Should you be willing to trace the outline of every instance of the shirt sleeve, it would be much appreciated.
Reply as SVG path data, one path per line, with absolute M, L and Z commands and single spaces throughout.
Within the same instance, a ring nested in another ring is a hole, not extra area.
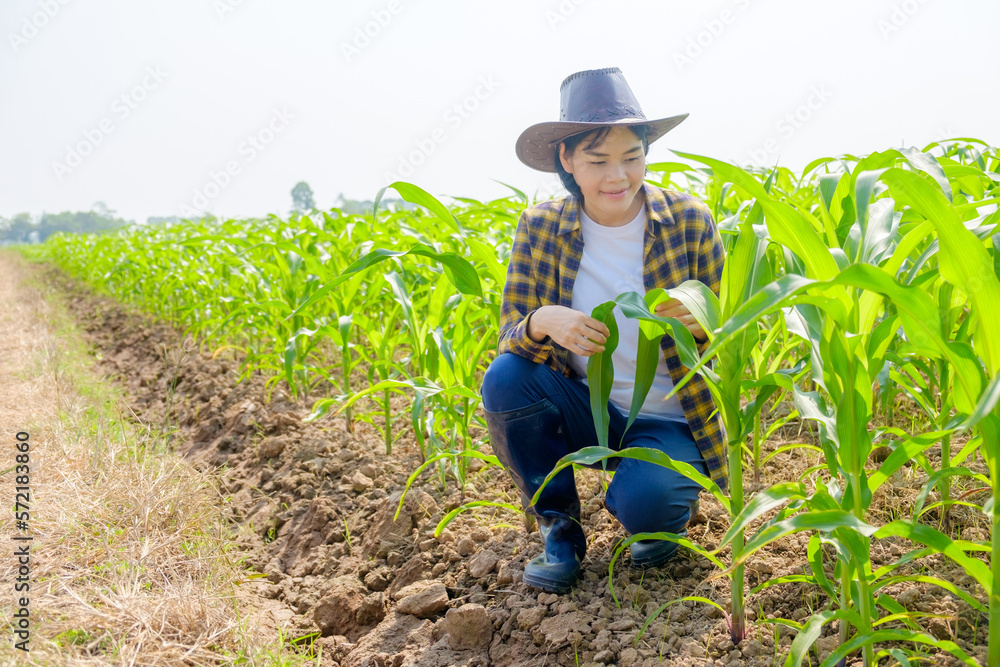
M 724 244 L 713 217 L 707 206 L 699 207 L 702 211 L 704 222 L 704 227 L 698 251 L 698 262 L 696 278 L 708 286 L 716 296 L 720 296 L 721 282 L 725 261 L 725 253 Z M 700 355 L 709 346 L 709 340 L 697 346 Z
M 542 306 L 537 295 L 537 282 L 533 269 L 531 241 L 527 214 L 522 212 L 516 229 L 502 295 L 498 349 L 498 354 L 511 352 L 537 363 L 544 363 L 553 350 L 553 342 L 548 336 L 540 343 L 534 341 L 527 334 L 528 319 Z

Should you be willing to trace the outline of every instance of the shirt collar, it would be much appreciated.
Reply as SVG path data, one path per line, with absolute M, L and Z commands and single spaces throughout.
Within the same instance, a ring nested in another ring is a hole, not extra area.
M 642 188 L 646 200 L 647 222 L 647 229 L 652 236 L 657 234 L 662 223 L 672 227 L 676 224 L 664 195 L 660 188 L 643 181 Z M 558 234 L 560 235 L 581 229 L 579 215 L 580 211 L 579 200 L 577 196 L 570 194 L 565 199 L 561 212 L 559 223 Z

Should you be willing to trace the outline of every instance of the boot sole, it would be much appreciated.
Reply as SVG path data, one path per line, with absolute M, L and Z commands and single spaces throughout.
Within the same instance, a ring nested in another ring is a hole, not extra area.
M 535 588 L 541 589 L 547 592 L 561 594 L 570 592 L 575 581 L 568 584 L 564 581 L 560 580 L 555 580 L 543 577 L 533 576 L 525 571 L 523 578 L 524 583 Z
M 647 560 L 637 560 L 633 558 L 632 562 L 632 566 L 638 568 L 648 568 L 659 567 L 666 564 L 674 559 L 678 555 L 678 551 L 674 551 L 666 556 Z
M 658 556 L 646 559 L 636 559 L 633 555 L 632 560 L 632 566 L 638 568 L 647 568 L 658 567 L 671 561 L 678 556 L 680 550 L 679 546 L 665 556 Z M 690 525 L 690 519 L 694 517 L 700 510 L 700 501 L 696 499 L 692 502 L 689 514 L 689 521 L 681 534 L 686 537 L 687 529 Z

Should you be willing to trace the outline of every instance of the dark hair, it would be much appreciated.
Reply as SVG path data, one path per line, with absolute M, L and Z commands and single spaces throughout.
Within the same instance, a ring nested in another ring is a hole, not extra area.
M 584 148 L 588 150 L 595 148 L 603 142 L 612 126 L 604 126 L 591 131 L 569 136 L 560 142 L 565 144 L 568 155 L 573 153 L 577 145 L 587 137 L 591 137 L 590 142 Z M 573 174 L 566 172 L 562 165 L 559 155 L 559 144 L 554 147 L 555 153 L 554 159 L 557 172 L 566 190 L 582 202 L 583 197 L 582 192 Z M 633 125 L 628 127 L 634 135 L 642 141 L 644 155 L 648 154 L 648 143 L 647 136 L 651 129 L 649 125 Z

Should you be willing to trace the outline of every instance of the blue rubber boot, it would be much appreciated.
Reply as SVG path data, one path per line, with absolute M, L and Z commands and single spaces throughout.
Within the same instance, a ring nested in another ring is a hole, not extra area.
M 530 501 L 558 460 L 569 452 L 564 433 L 561 413 L 551 401 L 545 399 L 523 408 L 499 412 L 485 411 L 493 451 L 520 490 L 526 513 L 535 516 L 545 545 L 544 553 L 525 565 L 524 582 L 550 592 L 563 592 L 569 589 L 577 579 L 586 550 L 586 539 L 580 523 L 580 504 L 572 468 L 564 469 L 547 484 L 535 505 L 529 505 Z
M 578 578 L 585 549 L 584 535 L 579 523 L 568 516 L 553 513 L 538 518 L 539 529 L 545 544 L 544 553 L 531 561 L 525 566 L 523 580 L 526 584 L 549 592 L 560 593 L 568 592 Z
M 663 565 L 675 556 L 679 548 L 679 544 L 665 540 L 641 540 L 630 545 L 630 551 L 633 567 L 657 567 Z M 699 511 L 700 503 L 696 499 L 691 505 L 688 521 Z M 675 534 L 686 538 L 686 527 Z
M 630 551 L 633 567 L 657 567 L 664 564 L 675 556 L 680 545 L 666 540 L 641 540 L 630 545 Z M 686 537 L 686 528 L 675 534 Z

